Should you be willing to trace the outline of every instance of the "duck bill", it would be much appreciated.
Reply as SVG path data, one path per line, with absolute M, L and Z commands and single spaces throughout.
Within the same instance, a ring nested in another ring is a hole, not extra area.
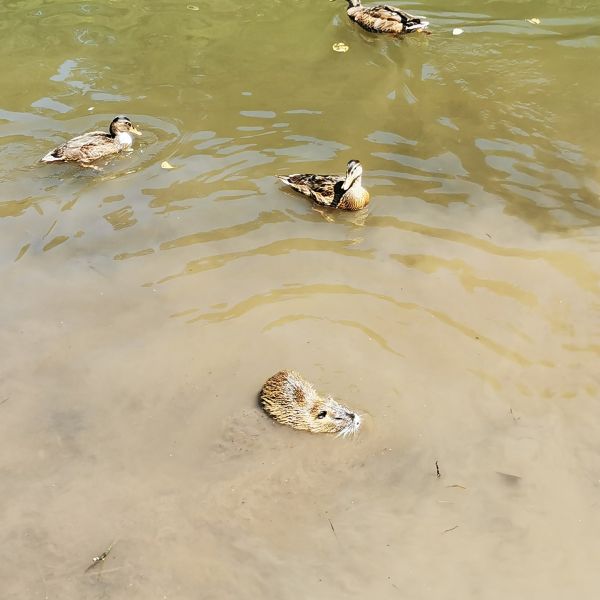
M 134 134 L 140 136 L 142 136 L 142 132 L 140 131 L 135 127 L 131 127 L 131 128 L 129 131 Z

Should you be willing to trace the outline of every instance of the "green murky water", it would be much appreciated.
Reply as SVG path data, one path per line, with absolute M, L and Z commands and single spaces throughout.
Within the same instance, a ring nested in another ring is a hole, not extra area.
M 432 35 L 400 40 L 367 34 L 346 19 L 344 1 L 34 2 L 4 3 L 0 81 L 0 267 L 3 287 L 0 378 L 0 486 L 2 598 L 234 598 L 592 598 L 598 587 L 599 392 L 600 158 L 600 8 L 594 2 L 435 2 L 402 6 L 431 20 Z M 267 376 L 290 367 L 367 415 L 363 433 L 351 443 L 274 426 L 256 407 L 256 395 Z M 283 187 L 272 175 L 299 172 L 342 172 L 350 158 L 361 159 L 372 200 L 368 210 L 353 214 L 322 211 Z M 36 162 L 69 136 L 104 127 L 119 113 L 126 113 L 144 132 L 131 153 L 110 160 L 100 171 Z M 86 573 L 89 562 L 116 541 L 107 559 Z M 347 43 L 348 53 L 333 52 L 335 42 Z

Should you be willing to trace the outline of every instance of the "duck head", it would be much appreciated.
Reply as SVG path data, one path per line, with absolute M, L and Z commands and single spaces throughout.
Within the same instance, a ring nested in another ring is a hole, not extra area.
M 110 133 L 112 137 L 117 137 L 120 133 L 133 134 L 141 136 L 142 134 L 133 124 L 128 117 L 123 115 L 119 115 L 114 118 L 111 123 L 109 129 Z
M 361 163 L 357 160 L 350 160 L 347 165 L 346 177 L 342 185 L 342 190 L 347 191 L 357 180 L 360 184 L 360 178 L 363 172 Z

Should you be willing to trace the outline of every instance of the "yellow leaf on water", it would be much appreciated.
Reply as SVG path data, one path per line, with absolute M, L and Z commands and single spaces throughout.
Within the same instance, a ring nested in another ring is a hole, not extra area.
M 535 17 L 533 18 L 527 19 L 528 22 L 536 25 L 541 23 L 540 19 Z
M 176 168 L 167 161 L 163 161 L 161 164 L 161 168 L 166 169 L 173 169 Z
M 332 47 L 334 51 L 339 52 L 346 52 L 349 50 L 349 46 L 342 42 L 336 42 L 338 43 L 334 43 Z

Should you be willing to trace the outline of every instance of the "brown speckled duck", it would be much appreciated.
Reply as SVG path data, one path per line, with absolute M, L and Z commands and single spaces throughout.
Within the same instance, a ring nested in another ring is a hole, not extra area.
M 379 5 L 371 7 L 363 7 L 360 0 L 347 0 L 348 4 L 347 13 L 351 20 L 352 20 L 368 31 L 378 33 L 405 34 L 424 31 L 428 27 L 429 23 L 423 16 L 414 16 L 398 8 L 387 5 Z
M 59 162 L 76 162 L 83 166 L 89 166 L 94 161 L 107 156 L 118 153 L 132 146 L 133 140 L 131 134 L 142 135 L 140 131 L 135 127 L 128 117 L 122 115 L 114 118 L 110 124 L 109 132 L 97 131 L 90 132 L 73 138 L 57 147 L 44 156 L 41 161 L 46 163 Z
M 362 166 L 358 160 L 350 160 L 347 165 L 346 176 L 332 175 L 302 174 L 294 174 L 286 176 L 276 176 L 283 182 L 302 194 L 310 197 L 319 205 L 346 210 L 359 210 L 368 205 L 370 199 L 368 191 L 362 185 L 361 179 L 362 173 Z

